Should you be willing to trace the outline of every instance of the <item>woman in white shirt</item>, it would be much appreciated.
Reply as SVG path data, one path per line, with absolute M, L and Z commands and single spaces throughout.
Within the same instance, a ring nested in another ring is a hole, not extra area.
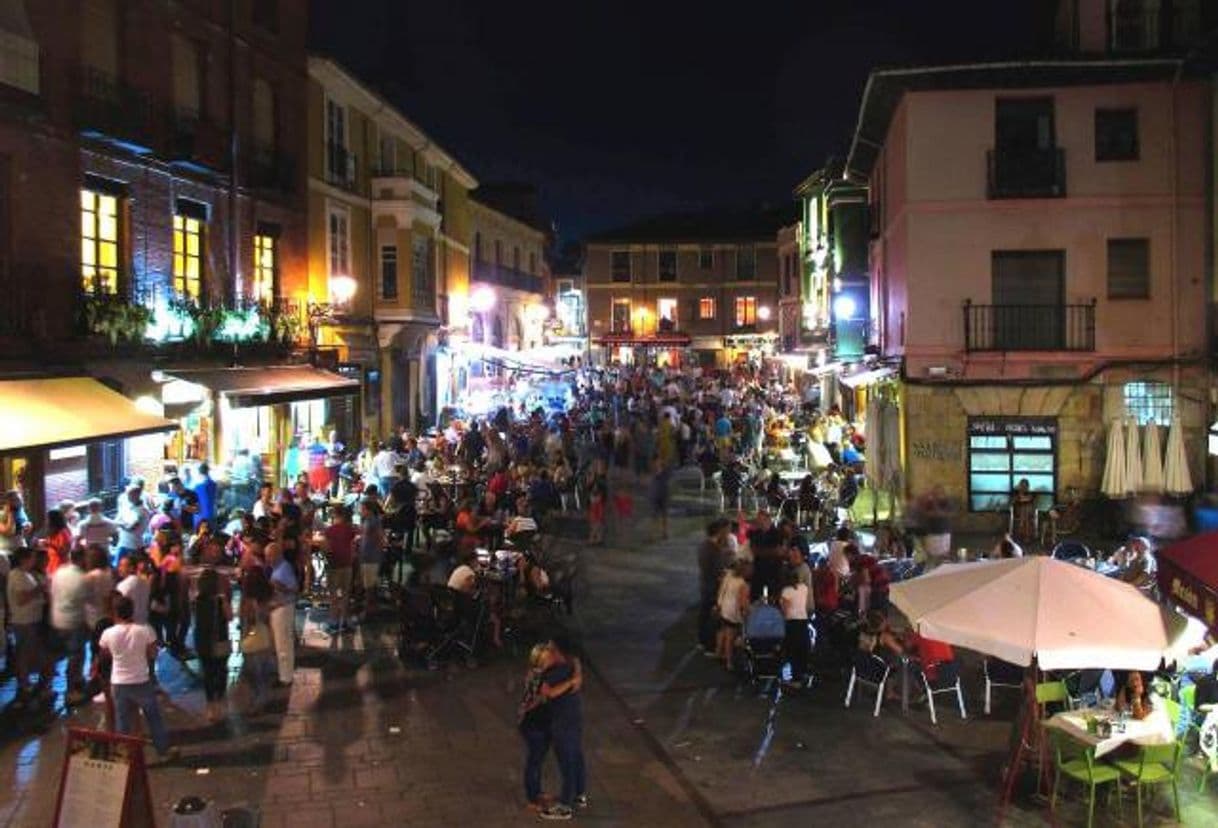
M 781 608 L 786 622 L 784 646 L 784 654 L 791 668 L 791 683 L 802 683 L 807 676 L 811 651 L 808 621 L 809 586 L 800 581 L 795 570 L 788 570 L 786 583 L 780 595 Z
M 748 579 L 751 574 L 751 561 L 740 559 L 733 563 L 732 567 L 728 569 L 721 582 L 717 599 L 717 605 L 721 622 L 716 641 L 716 656 L 721 659 L 727 669 L 731 669 L 734 646 L 748 611 L 750 588 Z

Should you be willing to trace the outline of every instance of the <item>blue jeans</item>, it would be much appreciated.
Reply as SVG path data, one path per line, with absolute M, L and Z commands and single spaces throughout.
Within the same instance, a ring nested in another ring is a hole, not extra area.
M 551 739 L 549 731 L 544 729 L 521 728 L 521 734 L 525 742 L 525 750 L 524 785 L 527 802 L 536 802 L 541 794 L 542 769 L 546 755 L 549 751 L 551 744 Z
M 141 684 L 111 685 L 115 709 L 116 726 L 118 733 L 131 734 L 133 721 L 131 720 L 132 706 L 142 711 L 151 733 L 153 742 L 158 754 L 165 754 L 169 748 L 168 736 L 155 693 L 155 687 L 150 681 Z
M 559 765 L 562 782 L 560 800 L 562 804 L 572 808 L 576 797 L 586 793 L 585 765 L 582 749 L 582 728 L 555 728 L 551 737 Z

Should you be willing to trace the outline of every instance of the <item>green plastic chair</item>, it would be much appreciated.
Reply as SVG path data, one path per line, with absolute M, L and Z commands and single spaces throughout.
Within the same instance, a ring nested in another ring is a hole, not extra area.
M 1045 705 L 1059 703 L 1065 708 L 1069 708 L 1069 695 L 1067 686 L 1064 681 L 1052 681 L 1036 684 L 1036 700 L 1041 709 L 1042 715 L 1045 711 Z
M 1176 820 L 1179 821 L 1180 815 L 1178 784 L 1183 746 L 1178 740 L 1170 744 L 1162 745 L 1142 746 L 1136 759 L 1120 760 L 1114 763 L 1122 774 L 1136 783 L 1138 825 L 1142 826 L 1142 788 L 1171 783 Z
M 1084 785 L 1088 790 L 1088 812 L 1087 827 L 1092 828 L 1096 789 L 1100 784 L 1112 783 L 1117 799 L 1118 812 L 1121 811 L 1120 785 L 1121 772 L 1115 767 L 1095 758 L 1094 747 L 1078 742 L 1060 731 L 1052 730 L 1055 765 L 1055 772 L 1050 805 L 1051 811 L 1055 811 L 1060 782 L 1063 775 Z

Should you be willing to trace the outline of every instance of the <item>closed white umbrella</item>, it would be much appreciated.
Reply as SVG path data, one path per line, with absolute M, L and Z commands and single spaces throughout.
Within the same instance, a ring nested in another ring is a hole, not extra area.
M 891 599 L 922 635 L 1027 667 L 1035 661 L 1042 670 L 1105 668 L 1148 671 L 1156 669 L 1166 653 L 1170 653 L 1187 626 L 1184 617 L 1161 607 L 1133 586 L 1071 563 L 1040 556 L 940 566 L 929 574 L 893 585 Z
M 1141 448 L 1138 424 L 1131 418 L 1126 425 L 1125 440 L 1125 478 L 1124 482 L 1128 495 L 1140 491 L 1142 480 Z
M 880 459 L 884 469 L 885 484 L 894 491 L 900 490 L 901 482 L 900 440 L 900 409 L 896 404 L 890 403 L 884 406 L 882 418 L 884 435 L 882 444 L 884 456 Z
M 877 393 L 870 393 L 865 412 L 866 464 L 866 475 L 874 490 L 878 491 L 884 487 L 885 481 L 882 467 L 880 462 L 883 437 L 882 421 L 883 401 Z
M 1143 443 L 1142 462 L 1143 471 L 1141 491 L 1154 494 L 1161 494 L 1164 490 L 1164 472 L 1160 437 L 1158 424 L 1152 421 L 1145 426 Z
M 1192 493 L 1193 485 L 1183 441 L 1181 426 L 1178 417 L 1173 419 L 1168 433 L 1164 474 L 1164 488 L 1168 494 L 1182 496 Z
M 1119 499 L 1126 496 L 1124 447 L 1125 449 L 1124 431 L 1120 418 L 1112 420 L 1108 436 L 1104 471 L 1101 486 L 1102 493 L 1110 499 Z

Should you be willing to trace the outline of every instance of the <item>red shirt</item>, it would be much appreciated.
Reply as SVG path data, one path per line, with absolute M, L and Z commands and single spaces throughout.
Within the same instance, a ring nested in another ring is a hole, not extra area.
M 334 523 L 324 529 L 324 535 L 329 552 L 329 558 L 332 566 L 344 568 L 351 566 L 354 558 L 354 544 L 357 532 L 351 523 Z
M 503 471 L 499 471 L 490 478 L 487 485 L 487 489 L 498 498 L 503 496 L 508 491 L 510 484 L 510 480 L 507 474 Z
M 954 661 L 954 650 L 949 643 L 930 639 L 915 633 L 914 644 L 918 658 L 921 662 L 929 678 L 934 679 L 936 672 L 933 666 L 945 662 Z
M 70 531 L 66 529 L 62 529 L 47 537 L 47 550 L 48 558 L 46 568 L 47 576 L 53 575 L 60 566 L 68 562 L 72 543 L 72 539 Z

